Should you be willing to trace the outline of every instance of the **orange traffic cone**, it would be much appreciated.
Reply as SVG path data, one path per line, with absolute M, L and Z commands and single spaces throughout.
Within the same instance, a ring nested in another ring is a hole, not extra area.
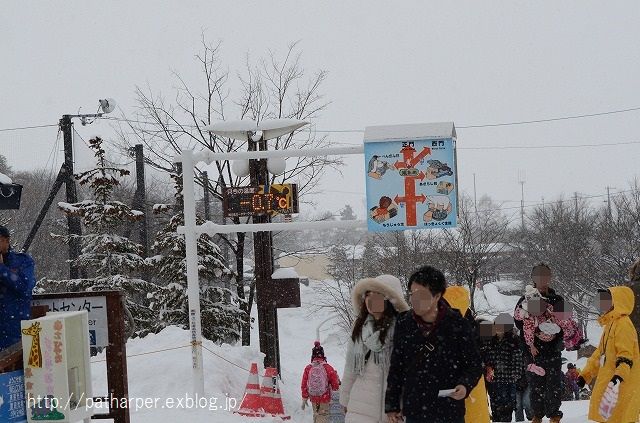
M 258 372 L 257 363 L 252 363 L 249 377 L 246 385 L 245 392 L 240 408 L 236 413 L 244 416 L 253 417 L 262 417 L 265 415 L 262 411 L 261 402 L 261 395 Z
M 282 401 L 280 391 L 278 384 L 278 379 L 277 370 L 274 368 L 266 368 L 261 389 L 262 409 L 268 414 L 275 417 L 279 417 L 283 420 L 287 420 L 292 417 L 285 415 L 284 407 Z

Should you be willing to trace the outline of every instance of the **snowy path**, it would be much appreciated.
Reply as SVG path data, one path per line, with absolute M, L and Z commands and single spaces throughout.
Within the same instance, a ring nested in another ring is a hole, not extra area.
M 133 340 L 128 343 L 129 394 L 133 398 L 152 399 L 159 398 L 155 406 L 131 409 L 132 423 L 172 423 L 176 422 L 205 423 L 272 422 L 281 420 L 270 418 L 245 418 L 220 409 L 216 410 L 190 408 L 185 410 L 185 396 L 191 386 L 191 356 L 189 347 L 148 354 L 147 352 L 188 345 L 190 333 L 177 328 L 169 328 L 159 334 L 140 340 Z M 311 412 L 300 410 L 299 383 L 304 366 L 308 363 L 317 325 L 330 315 L 323 313 L 309 315 L 309 305 L 316 295 L 311 287 L 302 286 L 302 308 L 280 310 L 279 315 L 283 380 L 281 388 L 286 411 L 291 415 L 293 422 L 311 422 Z M 207 397 L 217 397 L 217 402 L 212 406 L 223 407 L 227 395 L 240 401 L 243 393 L 248 373 L 204 350 L 205 386 Z M 248 369 L 251 361 L 261 362 L 258 347 L 218 346 L 205 342 L 204 346 L 223 358 Z M 321 339 L 330 363 L 341 373 L 344 363 L 344 347 L 340 344 L 341 331 L 329 321 L 323 328 Z M 588 402 L 570 402 L 563 405 L 565 416 L 562 423 L 585 423 L 588 406 Z M 99 361 L 92 365 L 94 384 L 94 395 L 106 393 L 105 362 Z M 506 296 L 502 300 L 505 307 L 511 307 L 512 298 Z M 173 398 L 174 404 L 170 410 L 165 403 L 167 398 Z M 257 333 L 253 333 L 252 343 L 257 346 Z M 100 356 L 93 361 L 104 359 Z M 260 377 L 264 373 L 260 367 Z

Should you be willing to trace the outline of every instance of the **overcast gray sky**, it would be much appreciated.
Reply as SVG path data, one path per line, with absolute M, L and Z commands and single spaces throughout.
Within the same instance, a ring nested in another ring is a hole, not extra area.
M 300 40 L 304 66 L 310 72 L 321 68 L 330 72 L 323 91 L 331 104 L 316 123 L 319 130 L 362 129 L 368 125 L 454 121 L 457 127 L 550 118 L 640 107 L 640 58 L 640 1 L 491 1 L 445 2 L 423 1 L 264 1 L 260 2 L 216 1 L 113 1 L 98 3 L 68 0 L 63 2 L 4 1 L 0 22 L 0 128 L 56 123 L 63 113 L 95 113 L 98 98 L 113 97 L 126 114 L 133 110 L 135 85 L 149 85 L 168 94 L 173 85 L 172 68 L 192 82 L 199 77 L 194 59 L 203 29 L 210 40 L 222 40 L 222 58 L 234 75 L 248 52 L 256 58 L 270 49 L 282 53 L 290 42 Z M 488 194 L 508 207 L 520 205 L 519 170 L 526 173 L 525 198 L 529 204 L 579 192 L 584 195 L 604 194 L 606 185 L 622 191 L 638 173 L 640 158 L 640 111 L 539 124 L 458 129 L 460 189 L 472 194 L 474 172 L 479 194 Z M 0 132 L 0 151 L 16 169 L 60 166 L 61 153 L 54 165 L 56 127 L 26 131 Z M 328 174 L 323 181 L 324 194 L 316 197 L 324 208 L 336 210 L 350 202 L 362 218 L 364 211 L 364 167 L 361 157 L 352 157 L 342 177 Z M 75 124 L 82 137 L 111 134 L 108 121 L 85 127 Z M 356 144 L 363 142 L 360 133 L 331 133 L 334 142 Z M 617 144 L 603 147 L 502 149 L 486 147 L 565 146 L 601 143 Z M 76 145 L 78 161 L 89 158 L 85 147 Z

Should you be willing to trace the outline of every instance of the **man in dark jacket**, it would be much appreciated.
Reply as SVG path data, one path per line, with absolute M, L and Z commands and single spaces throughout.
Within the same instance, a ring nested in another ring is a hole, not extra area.
M 562 403 L 563 383 L 562 360 L 561 353 L 564 347 L 562 330 L 551 341 L 545 342 L 535 336 L 534 347 L 535 357 L 527 350 L 525 356 L 525 362 L 531 360 L 538 366 L 544 369 L 544 375 L 529 373 L 530 389 L 530 401 L 534 416 L 532 423 L 541 423 L 545 415 L 550 418 L 550 423 L 560 423 L 563 414 L 560 408 Z M 564 299 L 550 287 L 552 273 L 550 267 L 542 262 L 533 267 L 531 274 L 534 286 L 547 303 L 551 304 L 555 311 L 562 311 L 564 307 Z M 516 319 L 515 324 L 524 339 L 523 322 Z M 521 307 L 526 297 L 522 296 L 516 306 L 516 310 Z M 536 334 L 541 330 L 537 327 Z
M 10 246 L 10 233 L 6 227 L 0 225 L 0 351 L 16 343 L 21 341 L 20 321 L 30 319 L 30 314 L 32 291 L 35 285 L 33 260 L 29 255 L 13 251 Z
M 482 363 L 476 342 L 476 336 L 469 322 L 461 316 L 459 312 L 450 308 L 441 298 L 447 286 L 445 278 L 441 271 L 426 265 L 417 271 L 409 278 L 408 287 L 411 298 L 412 309 L 399 317 L 396 323 L 394 335 L 394 348 L 392 353 L 385 400 L 385 410 L 391 423 L 402 422 L 403 415 L 408 423 L 464 423 L 465 407 L 464 400 L 479 381 L 482 374 Z

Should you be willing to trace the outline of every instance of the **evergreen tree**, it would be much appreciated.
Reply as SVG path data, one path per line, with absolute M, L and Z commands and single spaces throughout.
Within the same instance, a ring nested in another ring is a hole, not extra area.
M 0 173 L 2 173 L 8 176 L 12 175 L 12 169 L 7 160 L 6 157 L 1 154 L 0 155 Z
M 174 211 L 167 224 L 157 234 L 152 250 L 156 255 L 146 260 L 153 270 L 157 283 L 163 287 L 154 298 L 151 306 L 157 316 L 160 326 L 177 325 L 185 329 L 189 329 L 189 309 L 188 305 L 186 261 L 185 255 L 186 249 L 184 236 L 177 233 L 177 228 L 184 224 L 184 216 L 182 208 L 164 204 L 154 206 L 154 212 L 159 213 Z M 197 241 L 202 331 L 204 337 L 217 343 L 237 341 L 241 335 L 240 326 L 244 313 L 241 309 L 236 294 L 222 286 L 224 279 L 233 277 L 232 272 L 226 267 L 219 248 L 210 235 L 202 234 Z M 182 205 L 182 194 L 181 177 L 174 174 L 173 178 L 176 186 L 176 204 Z M 204 223 L 202 219 L 197 218 L 198 224 Z
M 158 332 L 157 321 L 149 307 L 150 299 L 157 293 L 157 285 L 132 276 L 146 265 L 142 255 L 142 246 L 117 233 L 118 228 L 125 223 L 138 220 L 143 216 L 142 212 L 134 210 L 122 202 L 110 200 L 114 189 L 119 183 L 119 179 L 129 174 L 129 170 L 108 166 L 105 157 L 106 153 L 102 146 L 103 140 L 98 136 L 89 141 L 90 147 L 94 150 L 97 163 L 96 168 L 74 175 L 80 184 L 90 186 L 94 198 L 71 204 L 63 202 L 58 203 L 59 208 L 67 215 L 79 216 L 84 226 L 84 235 L 78 236 L 82 247 L 81 254 L 73 262 L 86 276 L 81 279 L 54 281 L 44 281 L 38 286 L 41 290 L 58 292 L 66 291 L 104 290 L 117 289 L 124 290 L 126 294 L 126 304 L 136 325 L 129 335 L 144 336 L 150 332 Z M 66 243 L 75 235 L 52 235 Z

